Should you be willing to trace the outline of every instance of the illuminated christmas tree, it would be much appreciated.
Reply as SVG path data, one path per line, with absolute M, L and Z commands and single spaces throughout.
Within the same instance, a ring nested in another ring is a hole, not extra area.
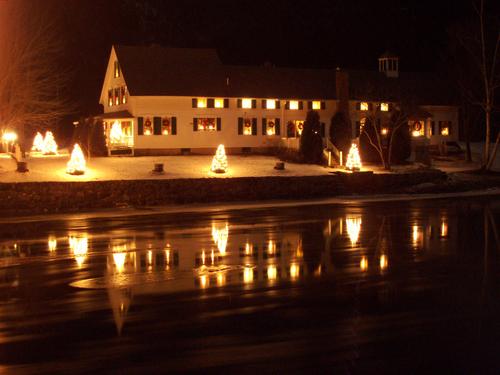
M 357 145 L 354 143 L 352 143 L 347 159 L 346 164 L 346 168 L 349 170 L 353 171 L 360 170 L 362 166 L 359 151 Z
M 43 150 L 44 143 L 44 139 L 41 133 L 39 132 L 37 132 L 36 136 L 35 136 L 32 148 L 32 151 L 39 151 L 39 152 Z
M 213 158 L 211 167 L 211 171 L 217 173 L 224 173 L 227 171 L 228 165 L 224 145 L 223 146 L 222 144 L 218 146 L 215 156 Z
M 82 151 L 79 145 L 76 143 L 71 154 L 71 157 L 67 164 L 66 173 L 74 175 L 81 175 L 85 173 L 86 167 L 86 162 Z
M 44 138 L 42 152 L 45 155 L 56 155 L 57 153 L 58 147 L 53 135 L 51 131 L 47 131 Z

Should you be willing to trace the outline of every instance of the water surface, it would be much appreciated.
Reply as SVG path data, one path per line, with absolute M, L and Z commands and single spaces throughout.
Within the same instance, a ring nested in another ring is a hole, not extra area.
M 0 230 L 0 367 L 13 373 L 161 373 L 175 371 L 253 373 L 257 371 L 357 373 L 500 373 L 497 357 L 500 347 L 499 242 L 500 202 L 498 198 L 352 204 L 240 210 L 236 211 L 6 224 Z

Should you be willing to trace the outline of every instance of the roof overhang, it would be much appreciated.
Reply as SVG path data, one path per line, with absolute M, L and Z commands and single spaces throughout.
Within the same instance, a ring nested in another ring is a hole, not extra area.
M 129 119 L 134 117 L 129 111 L 125 110 L 121 111 L 113 112 L 110 112 L 102 114 L 95 116 L 103 120 L 114 119 Z

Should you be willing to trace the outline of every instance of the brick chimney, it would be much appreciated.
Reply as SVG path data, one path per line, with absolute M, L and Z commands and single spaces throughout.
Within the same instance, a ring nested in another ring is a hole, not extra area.
M 338 102 L 338 111 L 343 113 L 347 118 L 351 117 L 349 115 L 349 77 L 348 72 L 344 71 L 343 72 L 338 66 L 335 73 L 336 75 L 336 95 Z

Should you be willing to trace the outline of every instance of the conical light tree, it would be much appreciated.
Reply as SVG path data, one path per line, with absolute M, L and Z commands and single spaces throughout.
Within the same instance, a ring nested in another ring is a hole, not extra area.
M 211 166 L 211 171 L 217 173 L 224 173 L 226 172 L 228 167 L 227 158 L 225 151 L 224 145 L 220 144 L 217 149 L 215 156 L 213 158 Z
M 56 155 L 58 150 L 58 147 L 53 135 L 51 131 L 47 131 L 44 138 L 42 151 L 43 155 Z
M 346 164 L 346 168 L 351 171 L 360 170 L 362 166 L 359 151 L 357 145 L 354 143 L 352 143 L 347 159 Z
M 72 152 L 71 157 L 67 164 L 66 173 L 74 175 L 81 175 L 85 173 L 86 167 L 86 162 L 82 151 L 79 145 L 75 144 Z
M 44 140 L 44 139 L 41 133 L 39 132 L 37 132 L 33 142 L 32 151 L 36 151 L 40 152 L 43 150 Z

